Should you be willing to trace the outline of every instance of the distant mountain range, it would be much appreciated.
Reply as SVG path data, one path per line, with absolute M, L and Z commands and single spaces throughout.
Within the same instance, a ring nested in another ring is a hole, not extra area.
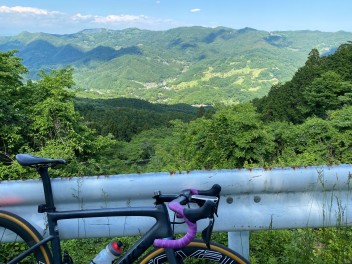
M 250 28 L 239 29 L 223 28 L 187 27 L 161 31 L 152 31 L 136 29 L 117 30 L 97 29 L 89 29 L 73 34 L 61 35 L 24 32 L 16 36 L 0 37 L 0 51 L 16 49 L 24 64 L 30 71 L 30 78 L 34 78 L 40 69 L 49 70 L 69 65 L 75 68 L 75 79 L 79 95 L 94 98 L 132 97 L 162 103 L 213 104 L 217 102 L 231 103 L 247 101 L 265 95 L 273 84 L 289 80 L 298 68 L 304 65 L 309 53 L 313 48 L 317 48 L 321 55 L 332 53 L 340 45 L 352 40 L 352 33 L 347 32 L 291 31 L 270 32 L 257 30 Z

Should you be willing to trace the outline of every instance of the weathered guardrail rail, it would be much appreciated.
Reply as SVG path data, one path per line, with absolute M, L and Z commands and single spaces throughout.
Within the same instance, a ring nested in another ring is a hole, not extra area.
M 352 225 L 352 194 L 351 189 L 352 165 L 337 165 L 335 166 L 319 166 L 291 168 L 223 170 L 197 171 L 174 173 L 156 173 L 60 178 L 53 179 L 53 192 L 58 210 L 81 209 L 111 207 L 151 205 L 154 191 L 159 190 L 166 193 L 176 193 L 183 189 L 191 187 L 202 189 L 206 189 L 217 183 L 222 186 L 222 195 L 219 208 L 219 217 L 216 221 L 214 229 L 218 231 L 229 231 L 229 245 L 244 255 L 248 255 L 248 230 L 254 230 L 338 226 L 347 226 Z M 153 219 L 137 217 L 103 217 L 105 218 L 77 219 L 60 221 L 59 226 L 62 237 L 68 239 L 72 238 L 118 236 L 134 235 L 142 233 L 153 223 Z M 7 210 L 18 214 L 28 220 L 42 233 L 46 235 L 45 215 L 37 213 L 37 205 L 44 202 L 44 196 L 40 180 L 25 180 L 21 181 L 0 181 L 0 209 Z M 177 231 L 184 231 L 181 226 Z

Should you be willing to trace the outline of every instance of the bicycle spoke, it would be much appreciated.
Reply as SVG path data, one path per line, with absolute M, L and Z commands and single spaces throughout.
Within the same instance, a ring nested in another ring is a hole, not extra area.
M 7 229 L 1 228 L 5 230 L 3 230 L 1 235 L 0 244 L 0 263 L 5 263 L 10 260 L 17 256 L 28 248 L 27 244 L 23 242 L 23 241 L 18 235 Z M 29 256 L 19 263 L 28 264 L 26 263 L 30 264 L 37 263 L 36 259 L 32 256 Z M 12 237 L 14 242 L 9 242 L 5 243 L 2 241 L 6 241 L 10 238 L 8 237 Z

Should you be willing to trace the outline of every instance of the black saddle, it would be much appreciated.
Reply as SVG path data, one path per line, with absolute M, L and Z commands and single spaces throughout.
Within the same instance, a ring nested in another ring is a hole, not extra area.
M 61 159 L 55 159 L 39 157 L 28 154 L 17 154 L 16 156 L 16 160 L 18 161 L 20 165 L 25 166 L 34 166 L 45 165 L 54 166 L 58 164 L 65 164 L 66 162 L 65 160 Z

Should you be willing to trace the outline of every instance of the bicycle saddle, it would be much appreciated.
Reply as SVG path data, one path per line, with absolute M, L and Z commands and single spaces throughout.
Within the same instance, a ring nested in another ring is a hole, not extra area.
M 66 162 L 65 160 L 61 159 L 55 159 L 39 157 L 28 154 L 17 154 L 16 156 L 16 160 L 18 161 L 20 165 L 25 166 L 45 165 L 56 166 L 54 165 L 61 164 L 65 164 Z

